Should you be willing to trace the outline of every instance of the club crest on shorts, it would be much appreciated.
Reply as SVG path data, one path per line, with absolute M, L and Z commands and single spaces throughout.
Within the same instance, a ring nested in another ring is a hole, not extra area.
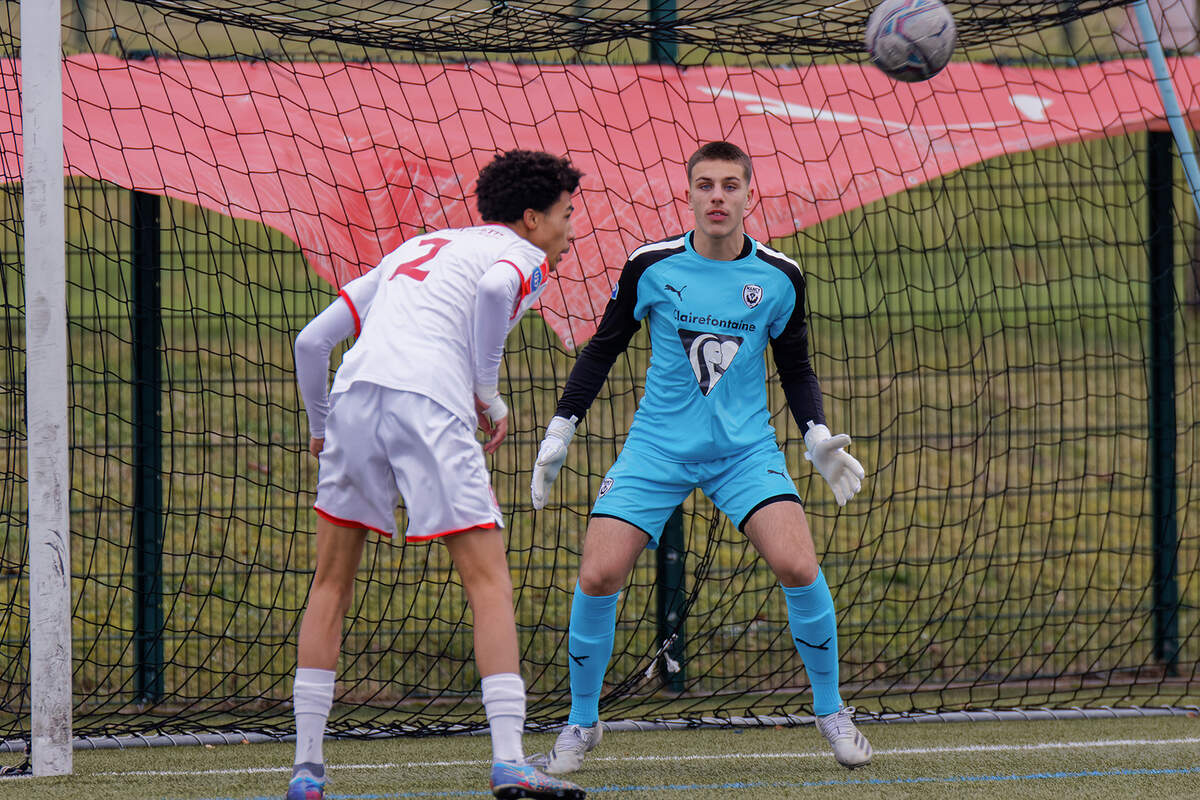
M 754 284 L 746 284 L 743 288 L 743 299 L 748 308 L 753 308 L 758 305 L 762 298 L 763 294 L 763 290 L 761 286 Z
M 600 485 L 599 491 L 597 496 L 597 500 L 603 497 L 612 487 L 614 482 L 612 478 L 606 476 L 602 481 Z

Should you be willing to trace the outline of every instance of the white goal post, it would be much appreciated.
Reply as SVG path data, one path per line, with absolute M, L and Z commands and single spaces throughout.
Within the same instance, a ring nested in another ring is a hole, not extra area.
M 61 25 L 61 9 L 58 0 L 22 0 L 20 5 L 22 82 L 21 95 L 23 158 L 26 388 L 28 512 L 31 757 L 35 776 L 65 775 L 72 771 L 72 674 L 68 424 L 65 222 Z

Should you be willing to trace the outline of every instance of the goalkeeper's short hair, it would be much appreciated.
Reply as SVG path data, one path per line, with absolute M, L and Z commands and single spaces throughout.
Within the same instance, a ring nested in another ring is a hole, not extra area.
M 521 219 L 526 209 L 544 212 L 557 202 L 564 191 L 570 194 L 577 190 L 582 173 L 565 158 L 555 156 L 545 152 L 514 149 L 499 155 L 481 170 L 476 187 L 477 204 L 480 215 L 485 222 L 513 223 Z
M 692 172 L 696 164 L 702 161 L 724 161 L 738 164 L 743 168 L 746 180 L 749 181 L 752 175 L 752 169 L 751 160 L 747 153 L 738 146 L 726 141 L 714 141 L 703 145 L 690 157 L 687 163 L 687 173 L 689 185 L 691 182 Z

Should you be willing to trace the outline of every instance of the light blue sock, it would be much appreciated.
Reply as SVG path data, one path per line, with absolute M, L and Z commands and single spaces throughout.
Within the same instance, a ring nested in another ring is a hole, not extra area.
M 614 644 L 617 607 L 620 592 L 606 596 L 592 596 L 585 594 L 577 583 L 572 604 L 568 641 L 569 670 L 572 702 L 568 723 L 590 727 L 597 723 L 599 702 L 604 677 Z
M 837 712 L 843 706 L 839 690 L 839 659 L 837 642 L 836 617 L 832 596 L 821 570 L 811 585 L 799 587 L 781 586 L 785 594 L 790 627 L 794 642 L 802 659 L 813 690 L 813 708 L 816 715 L 821 716 Z

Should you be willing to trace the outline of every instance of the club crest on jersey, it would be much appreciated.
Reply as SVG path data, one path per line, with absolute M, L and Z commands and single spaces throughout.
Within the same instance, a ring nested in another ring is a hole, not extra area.
M 610 299 L 616 299 L 618 295 L 619 287 L 619 282 L 613 284 L 610 296 Z
M 754 284 L 746 284 L 743 288 L 743 299 L 748 308 L 753 308 L 758 305 L 762 298 L 763 294 L 763 290 L 761 286 Z
M 678 333 L 702 393 L 706 396 L 710 393 L 727 370 L 744 340 L 740 337 L 710 332 L 702 332 L 679 329 Z
M 531 294 L 537 291 L 544 281 L 544 277 L 540 267 L 535 267 L 529 278 L 529 293 Z
M 597 500 L 603 497 L 612 487 L 614 482 L 611 477 L 605 477 L 602 481 L 600 485 L 599 491 L 597 496 Z

